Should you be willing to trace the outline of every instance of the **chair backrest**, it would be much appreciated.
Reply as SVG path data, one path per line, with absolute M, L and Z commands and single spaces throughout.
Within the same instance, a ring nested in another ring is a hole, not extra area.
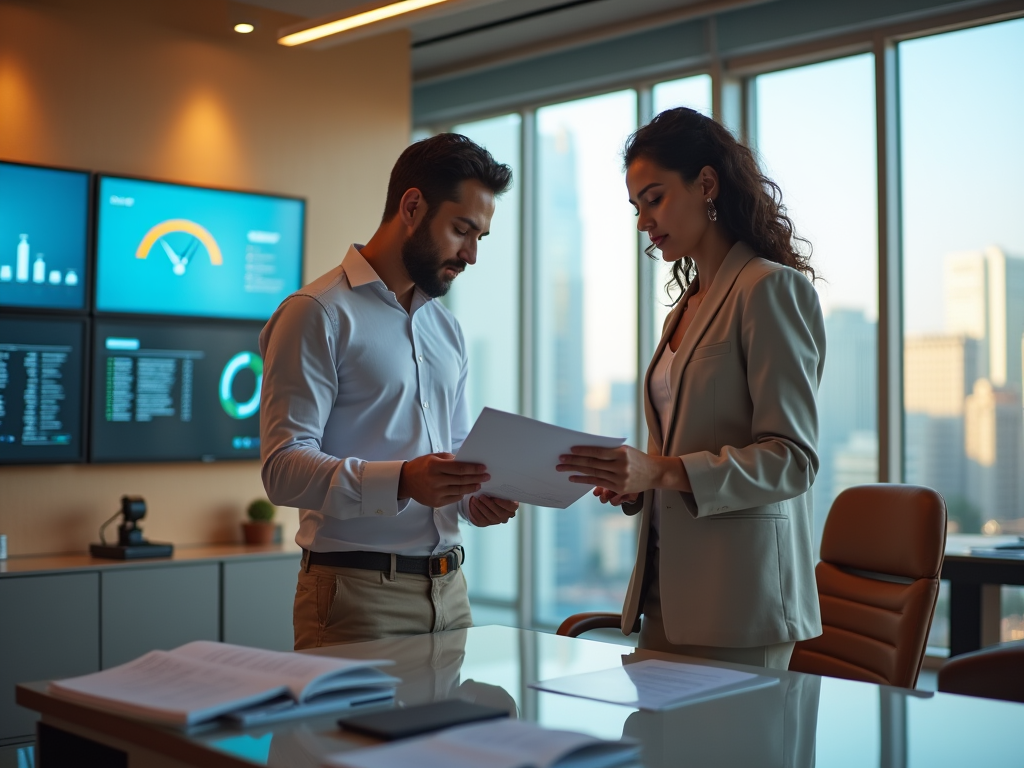
M 946 507 L 941 495 L 925 487 L 891 484 L 875 484 L 848 488 L 835 499 L 825 525 L 821 546 L 821 560 L 815 572 L 822 617 L 823 635 L 797 644 L 790 665 L 790 670 L 910 688 L 916 686 L 937 597 L 946 536 Z

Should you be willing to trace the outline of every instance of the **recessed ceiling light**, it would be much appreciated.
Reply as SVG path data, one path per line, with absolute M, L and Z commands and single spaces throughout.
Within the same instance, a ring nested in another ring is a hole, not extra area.
M 278 39 L 278 43 L 287 46 L 296 46 L 360 27 L 372 24 L 426 8 L 442 4 L 450 0 L 400 0 L 388 4 L 349 16 L 329 21 L 288 34 Z
M 234 25 L 234 31 L 241 34 L 247 34 L 253 32 L 255 28 L 253 24 L 249 23 L 239 23 Z

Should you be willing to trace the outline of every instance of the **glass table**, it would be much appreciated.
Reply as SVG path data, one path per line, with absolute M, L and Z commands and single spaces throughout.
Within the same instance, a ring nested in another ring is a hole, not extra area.
M 654 713 L 622 706 L 539 692 L 527 687 L 530 682 L 576 673 L 606 669 L 644 658 L 682 659 L 611 644 L 498 626 L 486 627 L 318 649 L 310 653 L 361 658 L 390 658 L 398 662 L 390 671 L 403 680 L 396 701 L 408 705 L 455 697 L 509 709 L 513 714 L 551 727 L 577 730 L 613 740 L 626 735 L 642 741 L 644 766 L 844 766 L 896 768 L 978 765 L 992 768 L 1024 764 L 1024 705 L 943 694 L 933 694 L 789 672 L 769 672 L 725 664 L 716 664 L 778 677 L 777 685 Z M 325 755 L 368 746 L 371 741 L 339 731 L 332 716 L 283 723 L 272 727 L 242 731 L 216 725 L 182 733 L 65 702 L 46 694 L 43 682 L 19 686 L 18 702 L 44 714 L 40 738 L 41 768 L 58 768 L 66 763 L 47 757 L 47 739 L 84 738 L 129 754 L 127 765 L 144 764 L 145 755 L 159 753 L 167 765 L 282 766 L 318 766 Z

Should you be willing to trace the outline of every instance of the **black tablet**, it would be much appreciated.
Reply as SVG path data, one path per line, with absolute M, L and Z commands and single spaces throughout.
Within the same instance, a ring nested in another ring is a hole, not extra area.
M 485 706 L 458 699 L 449 699 L 426 704 L 375 711 L 371 713 L 347 716 L 339 719 L 338 723 L 341 728 L 387 741 L 403 739 L 460 725 L 501 718 L 510 716 L 508 710 Z

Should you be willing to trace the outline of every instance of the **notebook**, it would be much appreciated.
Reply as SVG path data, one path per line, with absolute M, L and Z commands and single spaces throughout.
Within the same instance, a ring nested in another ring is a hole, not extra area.
M 170 651 L 152 651 L 128 663 L 99 672 L 49 683 L 49 690 L 54 696 L 165 725 L 182 728 L 231 714 L 235 722 L 246 726 L 339 709 L 392 697 L 399 681 L 376 668 L 394 663 L 386 660 L 358 660 L 265 650 L 209 641 L 195 641 Z

